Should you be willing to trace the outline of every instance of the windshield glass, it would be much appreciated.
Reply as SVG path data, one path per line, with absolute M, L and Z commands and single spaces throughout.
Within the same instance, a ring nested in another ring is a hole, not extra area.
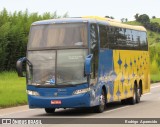
M 31 27 L 29 41 L 28 45 L 28 49 L 41 48 L 47 48 L 63 46 L 66 47 L 86 47 L 87 45 L 87 24 L 85 23 L 70 23 L 66 24 L 54 24 L 38 25 L 34 25 Z
M 32 77 L 31 77 L 29 68 L 27 66 L 28 74 L 28 79 L 30 76 L 30 82 L 28 83 L 32 84 L 37 85 L 49 84 L 51 79 L 54 79 L 55 73 L 55 53 L 57 52 L 53 51 L 29 51 L 27 56 L 29 61 L 32 63 L 33 67 L 33 73 Z
M 84 75 L 84 64 L 85 58 L 87 54 L 87 49 L 73 49 L 71 50 L 58 50 L 57 53 L 57 84 L 63 85 L 66 84 L 66 85 L 69 84 L 73 84 L 71 85 L 87 82 L 86 76 L 85 78 Z
M 38 85 L 74 85 L 87 82 L 87 80 L 85 76 L 84 75 L 84 64 L 85 58 L 87 54 L 88 49 L 67 49 L 63 50 L 56 50 L 36 51 L 28 51 L 28 55 L 27 56 L 28 60 L 32 63 L 32 76 L 31 73 L 31 69 L 30 71 L 28 66 L 27 71 L 28 82 L 29 84 Z

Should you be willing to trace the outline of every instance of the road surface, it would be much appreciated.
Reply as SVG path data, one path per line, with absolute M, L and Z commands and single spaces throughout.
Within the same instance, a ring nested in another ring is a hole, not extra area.
M 123 105 L 119 102 L 107 104 L 107 106 L 106 110 L 102 113 L 95 113 L 91 110 L 85 109 L 57 109 L 55 113 L 53 114 L 46 114 L 44 110 L 45 109 L 29 109 L 27 105 L 23 106 L 16 107 L 3 109 L 0 109 L 0 118 L 160 118 L 160 83 L 156 83 L 151 85 L 151 92 L 144 95 L 141 97 L 141 101 L 139 104 L 131 105 Z M 160 125 L 153 125 L 158 127 Z M 56 125 L 59 126 L 64 126 L 62 125 Z M 147 126 L 152 126 L 150 125 L 144 125 Z M 48 125 L 46 126 L 50 126 L 52 125 Z M 79 126 L 81 125 L 77 125 L 75 126 Z M 63 120 L 62 123 L 63 125 Z M 125 124 L 124 127 L 126 126 Z M 129 125 L 132 126 L 134 125 Z

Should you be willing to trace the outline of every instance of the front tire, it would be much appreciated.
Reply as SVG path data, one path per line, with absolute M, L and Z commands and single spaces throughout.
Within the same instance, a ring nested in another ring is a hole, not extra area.
M 104 90 L 102 90 L 102 92 L 100 96 L 100 104 L 99 105 L 95 107 L 95 112 L 97 113 L 101 113 L 105 110 L 106 104 L 106 96 Z
M 54 113 L 55 112 L 55 108 L 45 108 L 45 112 L 49 114 Z

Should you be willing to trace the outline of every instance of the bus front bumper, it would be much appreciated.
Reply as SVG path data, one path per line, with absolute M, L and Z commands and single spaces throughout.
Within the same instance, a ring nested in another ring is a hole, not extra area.
M 50 97 L 36 96 L 28 95 L 28 99 L 29 107 L 32 108 L 73 108 L 86 107 L 90 107 L 90 95 L 87 91 L 87 93 L 75 95 L 59 97 Z

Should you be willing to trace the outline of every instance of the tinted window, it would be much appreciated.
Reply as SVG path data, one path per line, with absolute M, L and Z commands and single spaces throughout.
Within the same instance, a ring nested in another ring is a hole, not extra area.
M 126 49 L 128 36 L 126 36 L 126 29 L 121 28 L 117 28 L 117 32 L 115 36 L 117 36 L 117 40 L 116 49 L 122 49 L 120 48 Z
M 98 76 L 98 33 L 97 24 L 91 24 L 90 27 L 90 46 L 91 48 L 90 53 L 93 54 L 92 70 L 91 78 L 94 79 Z
M 139 31 L 133 30 L 132 31 L 132 39 L 133 45 L 133 49 L 138 49 L 136 50 L 140 49 L 140 40 Z
M 118 42 L 118 36 L 117 38 L 118 32 L 119 30 L 117 28 L 113 27 L 108 27 L 108 44 L 110 49 L 113 49 L 118 48 L 118 44 L 117 46 Z
M 40 25 L 36 25 L 32 26 L 30 32 L 30 36 L 28 46 L 29 49 L 36 48 L 47 48 L 60 46 L 69 47 L 86 47 L 88 43 L 87 44 L 88 38 L 87 24 L 85 23 L 69 23 L 67 24 L 58 24 Z
M 108 47 L 107 36 L 107 27 L 104 25 L 99 25 L 100 41 L 100 47 L 103 48 L 107 48 Z
M 147 32 L 140 32 L 140 49 L 143 50 L 148 50 L 147 38 L 145 37 L 147 36 L 146 33 Z
M 91 24 L 90 27 L 90 43 L 91 49 L 94 49 L 95 47 L 98 43 L 98 34 L 97 25 L 95 24 Z
M 148 50 L 148 46 L 146 36 L 147 38 L 146 32 L 134 30 L 123 28 L 114 27 L 110 26 L 100 26 L 100 37 L 101 48 L 119 49 L 126 50 Z M 104 36 L 105 35 L 107 36 Z

